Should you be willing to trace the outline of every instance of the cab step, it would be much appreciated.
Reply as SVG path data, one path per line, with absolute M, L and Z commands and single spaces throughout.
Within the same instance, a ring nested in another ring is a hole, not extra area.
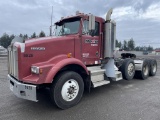
M 101 69 L 101 66 L 95 66 L 91 67 L 87 67 L 87 68 L 90 72 L 91 78 L 91 82 L 92 80 L 93 86 L 94 88 L 100 86 L 105 85 L 110 83 L 110 81 L 105 80 L 104 77 L 105 69 Z
M 97 87 L 111 83 L 109 82 L 111 81 L 103 80 L 101 81 L 93 82 L 93 86 L 94 88 Z
M 112 80 L 114 81 L 118 81 L 123 79 L 122 74 L 120 71 L 115 71 L 115 74 L 116 78 Z

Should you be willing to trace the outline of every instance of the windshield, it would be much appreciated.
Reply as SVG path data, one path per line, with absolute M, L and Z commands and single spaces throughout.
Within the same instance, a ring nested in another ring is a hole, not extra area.
M 67 19 L 69 20 L 65 20 L 55 24 L 55 28 L 54 33 L 55 36 L 61 36 L 65 35 L 74 34 L 78 33 L 80 24 L 80 19 Z

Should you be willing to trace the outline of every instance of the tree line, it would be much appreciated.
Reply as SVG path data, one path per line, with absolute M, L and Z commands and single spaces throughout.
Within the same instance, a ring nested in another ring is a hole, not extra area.
M 144 51 L 144 50 L 148 51 L 152 51 L 153 49 L 153 47 L 151 46 L 135 46 L 135 42 L 132 37 L 130 40 L 124 40 L 123 42 L 116 40 L 116 47 L 120 48 L 121 50 L 130 51 L 134 51 L 132 50 L 139 51 Z M 4 46 L 2 47 L 7 48 L 10 44 L 12 40 L 13 39 L 17 36 L 13 34 L 11 35 L 6 34 L 8 33 L 4 33 L 0 38 L 0 46 Z M 45 31 L 41 31 L 37 36 L 35 32 L 30 36 L 29 36 L 26 34 L 19 34 L 18 36 L 23 38 L 24 40 L 26 39 L 40 37 L 44 37 L 47 35 L 43 32 Z
M 134 42 L 133 38 L 132 38 L 128 40 L 124 40 L 123 42 L 116 40 L 116 47 L 120 48 L 121 50 L 130 51 L 153 51 L 154 50 L 152 46 L 148 45 L 150 46 L 136 46 L 135 44 L 135 40 Z
M 2 47 L 7 48 L 10 44 L 12 40 L 13 39 L 17 36 L 13 34 L 11 35 L 6 34 L 8 33 L 4 33 L 0 38 L 0 46 L 4 46 Z M 35 32 L 30 36 L 29 36 L 26 34 L 19 34 L 18 36 L 23 38 L 25 40 L 26 39 L 40 37 L 44 37 L 47 35 L 43 32 L 45 31 L 41 31 L 37 36 Z

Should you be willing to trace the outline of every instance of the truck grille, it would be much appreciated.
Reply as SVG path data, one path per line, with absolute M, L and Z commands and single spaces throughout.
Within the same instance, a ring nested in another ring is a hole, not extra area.
M 18 58 L 17 49 L 14 45 L 13 47 L 9 47 L 8 50 L 8 73 L 16 78 L 18 78 Z

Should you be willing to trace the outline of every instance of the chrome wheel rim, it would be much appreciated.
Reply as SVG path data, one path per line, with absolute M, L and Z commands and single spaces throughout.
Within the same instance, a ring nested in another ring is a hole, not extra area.
M 143 69 L 144 74 L 145 76 L 148 75 L 149 69 L 147 65 L 145 65 Z
M 134 64 L 132 63 L 131 62 L 128 66 L 128 72 L 129 76 L 132 76 L 134 73 Z
M 157 65 L 155 64 L 153 64 L 153 73 L 155 73 L 157 69 Z
M 65 101 L 71 101 L 77 97 L 79 90 L 79 86 L 77 81 L 73 79 L 69 79 L 71 80 L 66 81 L 62 87 L 61 93 L 62 97 Z

